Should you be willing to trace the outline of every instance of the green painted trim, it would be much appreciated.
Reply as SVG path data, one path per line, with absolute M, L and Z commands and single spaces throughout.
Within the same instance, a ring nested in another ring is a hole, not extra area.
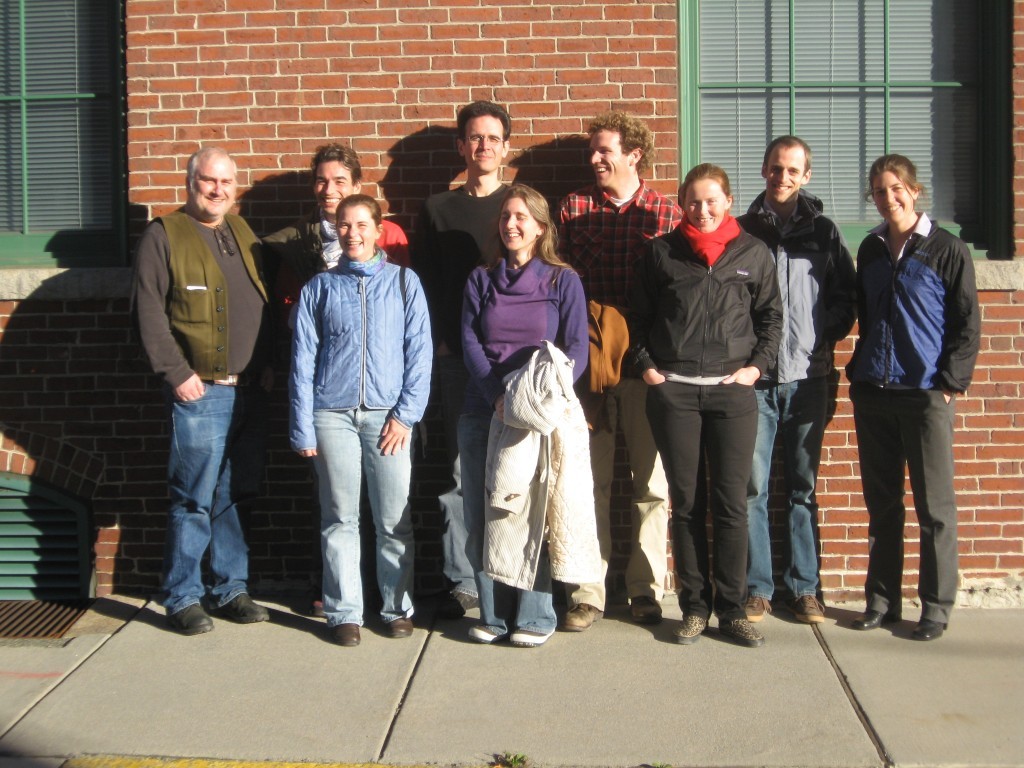
M 680 129 L 678 134 L 680 166 L 678 175 L 681 180 L 689 169 L 699 162 L 700 132 L 700 113 L 698 80 L 699 76 L 700 49 L 699 30 L 699 0 L 680 0 L 678 7 L 678 38 L 683 44 L 679 56 L 679 68 L 678 75 L 681 113 L 679 120 Z

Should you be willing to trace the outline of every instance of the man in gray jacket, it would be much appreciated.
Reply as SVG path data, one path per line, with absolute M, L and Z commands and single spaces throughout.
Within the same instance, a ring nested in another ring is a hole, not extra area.
M 773 449 L 778 435 L 783 469 L 789 552 L 782 579 L 789 593 L 787 604 L 797 621 L 814 624 L 824 620 L 823 605 L 817 600 L 820 585 L 816 533 L 818 507 L 815 492 L 824 432 L 828 416 L 829 378 L 833 370 L 833 346 L 850 332 L 855 318 L 855 266 L 837 225 L 823 215 L 821 201 L 801 189 L 811 178 L 811 148 L 795 135 L 774 138 L 765 151 L 762 172 L 767 188 L 738 220 L 743 228 L 766 243 L 775 259 L 784 310 L 783 334 L 776 366 L 755 385 L 759 414 L 758 429 L 747 499 L 749 537 L 747 618 L 755 623 L 769 613 L 774 592 L 768 502 Z

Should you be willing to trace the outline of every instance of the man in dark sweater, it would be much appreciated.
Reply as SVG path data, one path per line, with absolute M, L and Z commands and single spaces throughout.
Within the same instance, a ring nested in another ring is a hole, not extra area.
M 492 102 L 475 101 L 458 112 L 456 146 L 466 165 L 466 183 L 460 187 L 430 196 L 425 202 L 416 227 L 411 262 L 423 285 L 430 309 L 443 422 L 447 449 L 453 464 L 453 487 L 439 498 L 445 517 L 444 548 L 444 573 L 452 586 L 447 600 L 438 608 L 441 618 L 459 618 L 478 601 L 473 568 L 467 554 L 467 530 L 463 512 L 460 465 L 457 444 L 457 424 L 463 405 L 467 380 L 461 341 L 461 314 L 463 293 L 468 275 L 484 256 L 502 247 L 498 231 L 498 219 L 506 188 L 501 179 L 502 164 L 509 151 L 511 120 L 505 108 Z
M 273 384 L 271 322 L 259 242 L 243 218 L 232 214 L 237 188 L 235 163 L 223 149 L 205 147 L 190 157 L 187 168 L 187 201 L 183 209 L 152 221 L 143 234 L 136 251 L 133 302 L 142 344 L 154 371 L 161 376 L 169 417 L 170 449 L 168 473 L 170 504 L 163 577 L 164 603 L 170 628 L 189 636 L 214 629 L 202 602 L 216 615 L 240 623 L 267 621 L 270 614 L 247 595 L 248 555 L 238 508 L 258 494 L 263 477 L 266 437 L 266 398 Z M 208 548 L 211 584 L 204 584 L 200 565 Z

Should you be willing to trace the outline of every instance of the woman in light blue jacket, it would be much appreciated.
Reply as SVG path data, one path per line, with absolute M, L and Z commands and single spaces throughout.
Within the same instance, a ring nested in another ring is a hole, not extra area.
M 413 528 L 408 502 L 411 471 L 411 429 L 424 413 L 429 393 L 432 347 L 426 303 L 419 280 L 413 272 L 387 262 L 385 253 L 375 245 L 382 232 L 380 207 L 372 197 L 352 194 L 342 202 L 337 212 L 337 225 L 343 256 L 337 266 L 313 278 L 302 290 L 296 315 L 290 381 L 290 439 L 293 450 L 312 459 L 320 482 L 321 536 L 324 566 L 324 608 L 332 641 L 344 646 L 359 645 L 363 616 L 359 524 L 361 474 L 365 471 L 377 542 L 377 580 L 383 603 L 381 613 L 389 637 L 408 637 L 412 633 Z

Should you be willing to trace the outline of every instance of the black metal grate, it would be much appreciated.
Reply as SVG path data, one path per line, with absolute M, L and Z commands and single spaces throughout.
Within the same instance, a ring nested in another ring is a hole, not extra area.
M 9 639 L 53 639 L 60 638 L 88 608 L 92 601 L 69 603 L 60 602 L 22 600 L 24 601 L 0 601 L 0 638 Z

